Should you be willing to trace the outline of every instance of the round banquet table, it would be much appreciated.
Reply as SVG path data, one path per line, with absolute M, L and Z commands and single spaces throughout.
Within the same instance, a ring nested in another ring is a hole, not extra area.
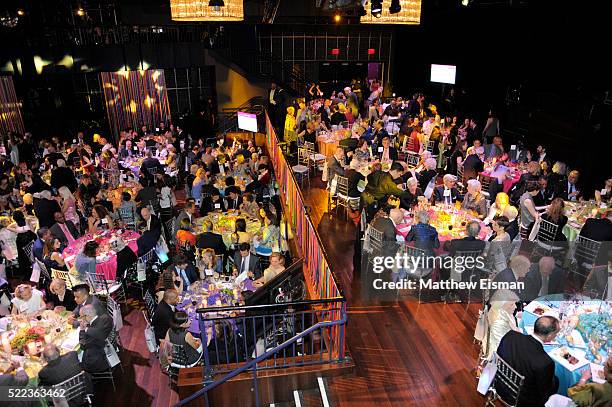
M 257 219 L 252 219 L 239 212 L 217 213 L 218 212 L 209 213 L 207 216 L 195 219 L 195 233 L 202 233 L 202 223 L 207 219 L 211 221 L 213 225 L 213 231 L 222 235 L 223 241 L 228 248 L 232 245 L 232 235 L 235 229 L 235 222 L 238 218 L 242 218 L 246 220 L 247 228 L 247 232 L 254 236 L 258 234 L 262 227 L 260 221 Z
M 587 219 L 599 216 L 603 216 L 607 208 L 605 205 L 601 206 L 596 205 L 593 201 L 577 202 L 565 201 L 565 212 L 568 218 L 568 221 L 563 229 L 563 233 L 567 238 L 569 242 L 575 241 Z
M 469 221 L 476 220 L 481 224 L 479 239 L 484 240 L 487 234 L 484 224 L 479 219 L 468 212 L 454 207 L 450 210 L 442 206 L 432 206 L 427 210 L 430 216 L 430 225 L 437 229 L 439 241 L 442 243 L 449 240 L 456 239 L 460 239 L 466 236 L 466 226 Z M 413 215 L 407 211 L 403 210 L 404 214 L 404 223 L 396 225 L 396 232 L 405 238 L 408 234 L 411 228 L 413 220 Z
M 522 172 L 514 168 L 511 171 L 511 177 L 504 179 L 502 189 L 503 187 L 503 192 L 508 193 L 513 186 L 520 180 L 522 173 Z M 490 170 L 486 170 L 480 173 L 483 174 L 481 175 L 490 177 L 491 176 L 491 172 Z
M 221 280 L 215 281 L 210 277 L 210 281 L 202 281 L 198 284 L 192 285 L 188 290 L 181 293 L 177 308 L 186 312 L 190 321 L 189 332 L 199 335 L 200 331 L 196 310 L 199 308 L 209 308 L 231 306 L 242 304 L 241 295 L 241 291 L 254 291 L 256 290 L 251 279 L 244 280 L 241 284 L 237 284 L 233 278 L 226 282 Z M 229 314 L 226 316 L 235 316 Z
M 529 303 L 524 309 L 519 325 L 525 334 L 532 334 L 534 323 L 540 315 L 548 315 L 553 316 L 561 320 L 561 331 L 553 343 L 544 345 L 545 350 L 555 363 L 555 374 L 559 381 L 558 394 L 567 395 L 567 389 L 578 382 L 583 371 L 594 365 L 603 367 L 608 353 L 608 349 L 611 341 L 608 327 L 612 324 L 612 304 L 583 297 L 565 300 L 563 294 L 555 294 L 541 297 Z M 567 352 L 578 359 L 577 363 L 571 364 L 563 358 L 562 354 Z M 580 329 L 572 328 L 579 321 Z M 604 332 L 605 339 L 601 338 L 601 332 Z
M 64 259 L 69 269 L 74 267 L 76 257 L 82 250 L 86 242 L 92 240 L 96 241 L 99 245 L 96 261 L 96 271 L 104 274 L 107 280 L 113 281 L 116 279 L 117 259 L 116 253 L 108 248 L 108 243 L 113 236 L 120 236 L 129 247 L 137 254 L 138 253 L 137 240 L 140 236 L 136 231 L 124 230 L 122 234 L 118 229 L 111 231 L 104 231 L 95 235 L 87 234 L 77 239 L 66 247 L 63 252 Z

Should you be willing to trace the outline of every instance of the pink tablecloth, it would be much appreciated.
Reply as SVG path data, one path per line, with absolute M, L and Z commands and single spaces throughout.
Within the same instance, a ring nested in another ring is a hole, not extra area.
M 511 178 L 506 178 L 503 183 L 503 192 L 508 193 L 508 192 L 512 187 L 515 184 L 519 181 L 522 174 L 521 171 L 514 171 Z M 485 176 L 490 176 L 490 171 L 483 171 L 481 174 Z
M 449 240 L 466 237 L 465 226 L 460 224 L 459 224 L 453 226 L 453 230 L 451 231 L 447 229 L 441 230 L 437 228 L 439 241 L 443 243 Z M 412 226 L 412 216 L 405 212 L 404 222 L 396 226 L 396 233 L 406 238 Z M 484 240 L 487 234 L 484 226 L 481 222 L 481 229 L 478 238 Z M 430 216 L 434 217 L 434 212 L 441 210 L 437 208 L 435 209 L 430 209 Z M 467 218 L 476 219 L 466 215 Z M 469 219 L 466 219 L 466 224 Z M 433 226 L 436 227 L 435 223 Z
M 76 240 L 65 248 L 63 252 L 63 256 L 69 268 L 73 268 L 76 257 L 82 250 L 86 242 L 94 239 L 99 245 L 97 256 L 107 255 L 107 260 L 97 263 L 96 267 L 96 271 L 105 275 L 107 280 L 115 280 L 116 276 L 117 262 L 117 257 L 115 253 L 109 250 L 108 243 L 113 236 L 119 234 L 118 230 L 106 232 L 102 235 L 93 236 L 88 234 Z M 137 254 L 137 239 L 141 236 L 137 233 L 126 229 L 120 236 L 129 247 Z

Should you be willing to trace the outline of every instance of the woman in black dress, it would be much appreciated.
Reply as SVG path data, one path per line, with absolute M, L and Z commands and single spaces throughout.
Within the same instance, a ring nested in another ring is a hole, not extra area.
M 67 289 L 65 281 L 58 278 L 54 278 L 50 284 L 49 288 L 49 292 L 47 294 L 47 303 L 50 308 L 61 306 L 65 307 L 69 311 L 73 311 L 77 305 L 72 290 Z

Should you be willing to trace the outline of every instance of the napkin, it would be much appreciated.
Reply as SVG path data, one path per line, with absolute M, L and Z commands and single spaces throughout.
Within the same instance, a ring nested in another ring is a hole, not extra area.
M 592 363 L 590 363 L 590 366 L 592 377 L 593 382 L 598 383 L 606 383 L 604 368 L 604 366 L 598 364 Z
M 76 329 L 71 331 L 65 338 L 62 342 L 61 347 L 66 350 L 70 351 L 74 350 L 79 343 L 79 337 L 80 327 Z
M 552 359 L 560 364 L 569 371 L 573 371 L 586 365 L 589 365 L 589 361 L 585 357 L 585 352 L 582 350 L 576 348 L 570 349 L 566 347 L 561 347 L 553 350 L 549 353 Z M 561 355 L 566 352 L 568 352 L 574 357 L 579 361 L 574 364 L 568 363 L 570 362 Z

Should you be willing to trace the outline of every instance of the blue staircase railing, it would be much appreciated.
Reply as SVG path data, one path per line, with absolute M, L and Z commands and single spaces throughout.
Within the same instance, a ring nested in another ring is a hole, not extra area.
M 252 369 L 253 373 L 253 387 L 256 407 L 260 406 L 257 376 L 257 364 L 273 357 L 291 346 L 295 346 L 298 341 L 303 340 L 317 331 L 329 328 L 330 332 L 332 327 L 340 327 L 344 328 L 347 320 L 346 307 L 346 301 L 342 298 L 337 299 L 341 301 L 340 318 L 336 320 L 318 322 L 281 343 L 235 369 L 229 372 L 219 379 L 214 381 L 210 381 L 211 371 L 205 372 L 203 381 L 204 387 L 176 404 L 175 407 L 183 406 L 199 398 L 203 397 L 208 407 L 208 392 L 242 373 Z M 199 319 L 201 335 L 203 340 L 203 344 L 207 343 L 205 319 L 201 318 Z M 205 358 L 208 358 L 207 347 L 204 345 Z M 332 360 L 322 360 L 321 363 L 327 363 L 332 362 Z M 344 329 L 340 329 L 340 335 L 344 336 Z M 332 315 L 335 313 L 328 310 L 329 314 Z

